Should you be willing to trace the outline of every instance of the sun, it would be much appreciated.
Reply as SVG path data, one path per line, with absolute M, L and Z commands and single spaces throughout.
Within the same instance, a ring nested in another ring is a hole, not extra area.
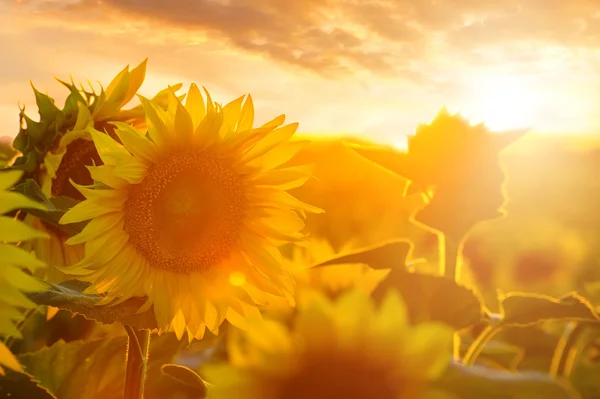
M 470 105 L 462 109 L 461 113 L 473 123 L 483 122 L 491 131 L 499 131 L 524 128 L 529 128 L 535 125 L 536 114 L 539 106 L 538 92 L 526 77 L 501 75 L 484 75 L 474 78 L 471 83 L 472 87 L 470 98 Z

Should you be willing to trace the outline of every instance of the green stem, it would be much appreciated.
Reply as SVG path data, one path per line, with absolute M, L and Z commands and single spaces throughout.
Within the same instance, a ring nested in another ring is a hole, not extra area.
M 441 261 L 441 274 L 447 278 L 458 281 L 460 277 L 460 265 L 459 261 L 462 255 L 462 244 L 456 240 L 450 239 L 442 234 L 440 234 L 440 258 L 444 260 Z
M 127 351 L 127 366 L 125 380 L 125 384 L 124 399 L 143 399 L 144 386 L 146 374 L 148 353 L 150 338 L 150 330 L 136 330 L 129 326 L 125 326 L 129 339 Z
M 499 330 L 498 326 L 492 325 L 488 325 L 478 336 L 468 349 L 463 359 L 463 363 L 466 365 L 474 365 L 478 357 L 479 357 L 485 346 L 496 334 Z
M 577 357 L 587 342 L 586 333 L 588 330 L 584 323 L 570 322 L 566 326 L 562 336 L 558 343 L 553 356 L 550 369 L 550 374 L 555 377 L 568 377 L 570 374 L 576 361 Z
M 460 266 L 459 261 L 462 254 L 462 244 L 458 241 L 447 237 L 444 233 L 438 234 L 439 244 L 439 252 L 440 274 L 445 277 L 454 281 L 458 281 L 460 277 Z M 453 355 L 456 360 L 460 359 L 460 347 L 461 345 L 459 332 L 455 332 L 453 339 Z

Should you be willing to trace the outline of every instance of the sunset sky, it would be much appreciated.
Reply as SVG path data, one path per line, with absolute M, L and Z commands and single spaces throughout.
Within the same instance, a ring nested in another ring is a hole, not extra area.
M 393 144 L 414 131 L 418 123 L 429 122 L 443 105 L 475 122 L 486 120 L 490 127 L 497 130 L 531 126 L 540 133 L 600 133 L 600 2 L 596 0 L 512 0 L 500 1 L 460 0 L 51 0 L 0 0 L 0 85 L 0 136 L 17 134 L 18 126 L 18 102 L 28 105 L 29 113 L 35 115 L 35 106 L 29 81 L 61 102 L 67 93 L 53 78 L 89 80 L 106 83 L 126 65 L 135 66 L 148 56 L 148 75 L 140 93 L 150 95 L 170 84 L 194 82 L 206 86 L 216 100 L 224 103 L 247 92 L 253 94 L 259 122 L 284 112 L 290 121 L 300 121 L 300 132 L 357 135 Z

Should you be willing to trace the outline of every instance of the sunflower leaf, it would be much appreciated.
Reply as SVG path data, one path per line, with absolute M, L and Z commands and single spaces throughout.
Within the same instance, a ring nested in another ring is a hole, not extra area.
M 17 398 L 40 399 L 55 399 L 57 398 L 44 387 L 32 376 L 28 374 L 15 371 L 9 369 L 5 369 L 5 375 L 0 375 L 0 397 L 5 398 Z
M 23 194 L 35 201 L 43 203 L 48 209 L 48 211 L 33 209 L 25 209 L 26 212 L 37 217 L 50 225 L 59 229 L 65 232 L 70 236 L 80 233 L 86 225 L 88 221 L 63 225 L 58 222 L 66 212 L 80 201 L 70 197 L 62 196 L 51 198 L 47 197 L 34 179 L 27 179 L 23 182 L 16 186 L 14 190 Z
M 56 211 L 56 209 L 52 203 L 43 192 L 41 188 L 38 184 L 34 179 L 27 179 L 23 182 L 15 186 L 14 191 L 21 193 L 33 200 L 39 202 L 43 203 L 49 211 Z
M 482 321 L 483 311 L 482 304 L 478 295 L 467 287 L 462 286 L 451 280 L 441 276 L 412 273 L 399 269 L 395 269 L 390 272 L 374 291 L 372 295 L 377 302 L 381 301 L 389 290 L 394 289 L 399 291 L 405 301 L 412 322 L 417 323 L 427 321 L 435 321 L 444 323 L 458 330 L 473 326 Z
M 51 346 L 35 352 L 26 353 L 18 357 L 25 370 L 42 383 L 52 394 L 61 399 L 89 399 L 122 398 L 124 387 L 126 366 L 125 357 L 127 345 L 127 336 L 116 336 L 108 338 L 72 341 L 67 343 L 61 340 Z M 176 339 L 175 334 L 169 333 L 152 339 L 150 346 L 151 355 L 148 366 L 148 379 L 146 392 L 144 397 L 150 399 L 157 399 L 171 396 L 161 396 L 156 382 L 162 383 L 160 379 L 162 365 L 173 361 L 176 354 L 183 346 L 182 342 Z M 37 399 L 36 396 L 18 396 L 14 398 L 28 398 Z M 0 388 L 4 381 L 0 378 Z
M 461 398 L 471 398 L 502 399 L 506 398 L 517 399 L 578 399 L 579 395 L 568 383 L 555 380 L 545 373 L 531 372 L 523 372 L 515 373 L 488 368 L 481 366 L 466 366 L 456 363 L 451 363 L 445 374 L 437 381 L 432 384 L 434 388 L 457 396 Z
M 170 395 L 174 396 L 179 395 L 184 398 L 205 398 L 207 395 L 207 389 L 206 382 L 193 370 L 185 366 L 173 364 L 164 364 L 161 369 L 163 376 L 160 382 L 159 387 L 160 392 L 164 392 L 165 396 Z
M 91 284 L 77 280 L 70 280 L 59 284 L 51 284 L 49 289 L 42 292 L 30 294 L 30 298 L 39 305 L 46 305 L 68 310 L 76 314 L 80 314 L 87 319 L 96 321 L 105 324 L 112 324 L 117 322 L 134 327 L 138 329 L 156 329 L 157 325 L 152 308 L 146 312 L 136 313 L 141 306 L 145 303 L 145 298 L 131 298 L 113 306 L 107 305 L 95 305 L 103 298 L 99 295 L 94 295 L 84 294 L 83 291 Z
M 363 263 L 368 265 L 372 268 L 378 270 L 386 269 L 405 270 L 405 267 L 409 253 L 412 251 L 413 245 L 410 241 L 403 239 L 396 239 L 372 246 L 360 249 L 346 254 L 342 254 L 326 261 L 319 263 L 312 267 L 320 267 L 340 264 Z
M 590 302 L 578 293 L 574 292 L 560 298 L 554 298 L 549 296 L 526 293 L 510 293 L 501 298 L 500 304 L 503 315 L 501 323 L 505 325 L 524 327 L 550 320 L 561 320 L 580 321 L 596 323 L 600 323 L 600 317 Z
M 43 384 L 52 394 L 61 399 L 72 399 L 84 397 L 92 399 L 101 398 L 119 398 L 123 391 L 123 366 L 125 358 L 125 351 L 127 339 L 123 337 L 115 337 L 115 338 L 84 341 L 74 341 L 67 343 L 61 340 L 51 346 L 38 351 L 24 354 L 18 357 L 27 372 L 31 374 Z

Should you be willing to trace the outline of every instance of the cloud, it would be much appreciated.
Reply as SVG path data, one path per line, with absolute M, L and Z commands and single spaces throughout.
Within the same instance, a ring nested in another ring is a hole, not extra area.
M 512 91 L 520 93 L 517 97 L 538 97 L 538 120 L 545 129 L 570 130 L 576 118 L 582 131 L 599 124 L 596 96 L 600 24 L 595 24 L 598 7 L 595 0 L 552 1 L 552 7 L 544 0 L 170 0 L 18 0 L 8 13 L 6 3 L 0 2 L 0 44 L 8 60 L 1 65 L 0 82 L 3 86 L 0 113 L 7 116 L 19 101 L 29 104 L 33 102 L 28 80 L 32 79 L 40 90 L 58 91 L 52 75 L 66 79 L 72 71 L 76 80 L 90 78 L 106 83 L 126 64 L 134 65 L 149 56 L 148 79 L 141 92 L 147 95 L 176 82 L 205 84 L 217 100 L 226 101 L 248 92 L 253 93 L 257 110 L 266 118 L 286 111 L 290 120 L 301 120 L 301 130 L 369 134 L 381 136 L 411 132 L 418 123 L 429 121 L 443 104 L 478 120 L 491 117 L 501 121 L 503 112 L 517 112 L 519 101 L 508 101 L 509 110 L 497 99 Z M 505 91 L 500 82 L 507 81 L 517 88 Z M 495 89 L 480 90 L 485 85 Z
M 171 30 L 180 42 L 189 46 L 198 35 L 216 43 L 225 43 L 233 49 L 259 55 L 331 78 L 343 78 L 356 73 L 369 72 L 382 77 L 422 80 L 426 77 L 422 72 L 423 64 L 442 52 L 456 58 L 468 58 L 479 64 L 492 64 L 497 61 L 493 50 L 497 48 L 522 53 L 524 57 L 540 46 L 597 47 L 600 43 L 600 4 L 595 0 L 553 1 L 551 8 L 546 0 L 505 0 L 501 1 L 459 0 L 301 0 L 170 0 L 18 0 L 17 6 L 41 17 L 76 25 L 100 28 L 100 33 L 128 29 L 146 32 L 146 41 L 157 35 L 152 32 Z
M 20 1 L 16 7 L 42 19 L 52 19 L 55 24 L 59 20 L 74 27 L 88 24 L 88 28 L 101 24 L 114 31 L 129 26 L 139 30 L 142 24 L 146 32 L 159 30 L 163 32 L 168 28 L 179 32 L 180 39 L 184 41 L 203 34 L 214 42 L 226 42 L 233 48 L 251 53 L 263 55 L 271 59 L 318 73 L 329 78 L 343 77 L 361 70 L 384 76 L 402 76 L 407 69 L 414 71 L 409 77 L 419 75 L 411 64 L 415 56 L 426 44 L 422 33 L 410 27 L 403 28 L 395 27 L 396 21 L 387 21 L 385 31 L 373 32 L 369 29 L 378 26 L 376 18 L 366 18 L 361 14 L 357 4 L 348 4 L 348 12 L 343 11 L 347 0 L 312 0 L 294 1 L 272 0 L 174 0 L 166 2 L 161 0 L 82 0 L 66 2 L 54 1 Z

